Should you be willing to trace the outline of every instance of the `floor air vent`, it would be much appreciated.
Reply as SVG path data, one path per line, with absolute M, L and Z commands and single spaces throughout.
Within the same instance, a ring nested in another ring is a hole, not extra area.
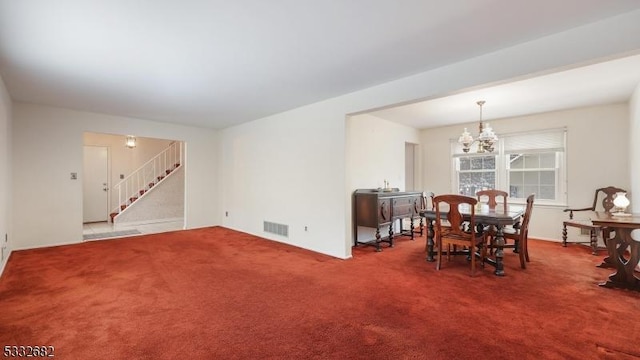
M 281 224 L 265 221 L 264 222 L 264 231 L 266 232 L 288 237 L 288 225 Z

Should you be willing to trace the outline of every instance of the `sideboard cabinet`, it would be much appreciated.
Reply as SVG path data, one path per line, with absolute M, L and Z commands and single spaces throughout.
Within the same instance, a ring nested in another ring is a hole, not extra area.
M 381 251 L 381 243 L 388 243 L 390 247 L 394 247 L 393 240 L 396 235 L 403 235 L 410 236 L 413 240 L 413 219 L 418 216 L 422 205 L 422 193 L 413 191 L 407 192 L 401 192 L 396 189 L 385 190 L 371 189 L 359 189 L 354 192 L 354 245 L 372 245 L 376 247 L 376 251 Z M 376 228 L 375 239 L 366 241 L 359 241 L 357 231 L 359 226 L 372 228 Z M 406 218 L 411 219 L 410 229 L 405 231 L 402 228 L 402 219 Z M 400 220 L 400 231 L 394 235 L 393 225 L 396 220 Z M 384 226 L 388 226 L 388 236 L 382 236 L 380 230 Z

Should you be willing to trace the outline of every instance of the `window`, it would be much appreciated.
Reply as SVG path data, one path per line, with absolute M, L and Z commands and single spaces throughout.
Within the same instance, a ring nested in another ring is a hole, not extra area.
M 459 176 L 458 193 L 464 195 L 475 196 L 476 191 L 495 188 L 496 184 L 496 156 L 466 156 L 464 157 L 459 157 L 457 163 L 457 168 Z
M 453 187 L 458 193 L 474 197 L 477 191 L 487 189 L 498 189 L 507 191 L 512 202 L 524 202 L 527 196 L 533 192 L 536 196 L 536 204 L 566 205 L 566 195 L 564 187 L 566 175 L 565 158 L 565 147 L 566 129 L 556 129 L 532 133 L 507 135 L 501 136 L 494 153 L 480 153 L 464 154 L 460 145 L 454 140 L 452 144 L 453 159 L 454 165 Z
M 545 153 L 543 154 L 509 154 L 509 168 L 508 172 L 509 196 L 513 198 L 526 198 L 530 193 L 535 193 L 537 199 L 555 200 L 556 194 L 556 153 Z

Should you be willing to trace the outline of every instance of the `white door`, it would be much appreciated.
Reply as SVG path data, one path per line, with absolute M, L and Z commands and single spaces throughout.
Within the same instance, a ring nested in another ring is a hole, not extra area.
M 107 221 L 108 217 L 108 148 L 99 146 L 84 146 L 83 185 L 83 223 Z

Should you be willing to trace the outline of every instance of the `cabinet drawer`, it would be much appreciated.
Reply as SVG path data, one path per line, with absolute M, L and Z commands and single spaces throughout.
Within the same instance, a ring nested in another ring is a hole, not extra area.
M 413 209 L 414 205 L 412 197 L 402 197 L 400 198 L 392 199 L 393 203 L 392 215 L 394 218 L 411 217 L 413 213 Z
M 390 206 L 391 199 L 379 199 L 378 202 L 378 222 L 379 224 L 383 224 L 387 223 L 391 221 L 392 212 L 391 205 Z

